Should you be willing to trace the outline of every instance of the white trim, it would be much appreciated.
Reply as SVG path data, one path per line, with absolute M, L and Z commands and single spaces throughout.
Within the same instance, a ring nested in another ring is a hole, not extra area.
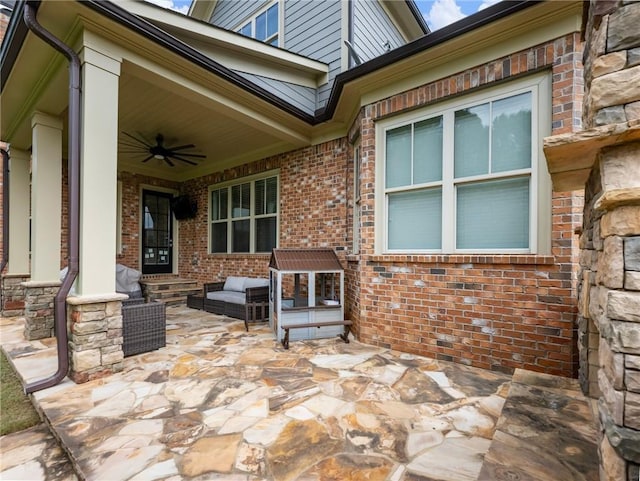
M 275 39 L 277 39 L 278 43 L 275 47 L 281 47 L 281 34 L 284 30 L 280 28 L 284 23 L 280 21 L 283 17 L 283 3 L 279 0 L 273 0 L 266 3 L 260 8 L 256 10 L 251 14 L 247 15 L 243 20 L 230 29 L 231 30 L 244 36 L 261 42 L 267 45 L 273 46 L 271 42 Z M 274 6 L 277 5 L 278 13 L 278 30 L 275 35 L 273 35 L 262 40 L 256 38 L 256 21 L 258 17 Z M 240 30 L 250 23 L 251 25 L 251 34 L 250 36 L 242 34 Z
M 123 252 L 122 247 L 122 223 L 123 219 L 122 215 L 123 207 L 123 182 L 119 180 L 117 181 L 116 208 L 116 253 L 121 256 Z
M 551 74 L 540 73 L 477 93 L 455 98 L 429 107 L 381 120 L 376 125 L 376 151 L 380 160 L 376 166 L 376 196 L 375 200 L 376 218 L 381 219 L 375 226 L 375 252 L 397 254 L 409 253 L 446 254 L 520 253 L 547 254 L 551 253 L 551 201 L 550 178 L 546 170 L 542 148 L 542 139 L 551 131 Z M 530 91 L 532 95 L 532 110 L 531 167 L 512 171 L 497 177 L 492 174 L 469 177 L 459 181 L 454 178 L 453 165 L 453 149 L 454 141 L 452 130 L 454 111 L 467 107 L 498 100 Z M 529 247 L 525 249 L 456 249 L 455 244 L 456 186 L 479 180 L 515 178 L 524 176 L 530 177 L 529 226 Z M 443 135 L 443 164 L 442 181 L 404 187 L 386 189 L 385 184 L 386 133 L 390 130 L 442 115 L 445 128 Z M 387 243 L 388 193 L 403 192 L 442 185 L 442 249 L 389 250 Z

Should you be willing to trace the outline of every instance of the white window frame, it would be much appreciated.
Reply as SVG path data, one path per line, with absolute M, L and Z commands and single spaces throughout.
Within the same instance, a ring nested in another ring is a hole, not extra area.
M 551 134 L 551 74 L 541 73 L 485 90 L 446 101 L 418 110 L 381 120 L 376 125 L 376 152 L 380 153 L 376 168 L 376 219 L 382 219 L 376 225 L 375 252 L 379 254 L 551 254 L 551 182 L 542 148 L 542 139 Z M 491 174 L 455 180 L 453 172 L 453 119 L 455 111 L 531 91 L 532 97 L 532 152 L 530 168 L 511 172 L 505 178 L 530 175 L 529 204 L 529 247 L 525 249 L 456 249 L 456 221 L 455 186 L 483 179 L 491 179 Z M 442 181 L 416 186 L 411 185 L 401 188 L 387 189 L 385 182 L 386 152 L 386 131 L 443 115 L 444 122 L 443 141 L 443 166 Z M 423 188 L 442 183 L 442 249 L 391 250 L 388 246 L 388 194 Z
M 241 22 L 237 27 L 232 30 L 240 34 L 242 29 L 249 25 L 251 26 L 251 35 L 247 37 L 257 40 L 256 35 L 256 22 L 257 18 L 275 5 L 277 6 L 278 14 L 278 28 L 276 33 L 265 39 L 260 41 L 271 46 L 274 40 L 277 40 L 276 47 L 283 47 L 282 42 L 282 37 L 280 33 L 282 30 L 282 9 L 280 0 L 276 0 L 266 4 L 265 6 Z
M 276 217 L 276 249 L 279 245 L 280 233 L 280 177 L 279 170 L 263 173 L 209 186 L 208 191 L 208 245 L 207 250 L 210 255 L 245 254 L 263 254 L 264 252 L 255 250 L 256 238 L 256 219 L 271 217 Z M 267 179 L 272 177 L 276 177 L 276 213 L 255 215 L 255 182 Z M 249 216 L 239 217 L 232 217 L 232 187 L 249 183 L 250 185 L 250 212 Z M 249 251 L 245 251 L 233 252 L 232 226 L 233 222 L 241 220 L 250 220 L 250 228 Z M 214 221 L 211 208 L 212 202 L 212 192 L 217 191 L 223 189 L 228 189 L 227 212 L 227 218 L 223 221 Z M 212 226 L 214 222 L 227 222 L 227 252 L 212 252 Z

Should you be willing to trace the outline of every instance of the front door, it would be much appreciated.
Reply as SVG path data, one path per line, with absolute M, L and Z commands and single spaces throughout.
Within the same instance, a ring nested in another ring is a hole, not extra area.
M 173 195 L 166 193 L 144 190 L 143 194 L 142 237 L 142 274 L 173 273 L 172 254 L 173 249 L 171 200 Z

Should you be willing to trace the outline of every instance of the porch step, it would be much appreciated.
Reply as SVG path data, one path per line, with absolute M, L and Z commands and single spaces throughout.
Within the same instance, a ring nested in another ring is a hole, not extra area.
M 144 297 L 149 301 L 157 301 L 162 302 L 168 305 L 186 305 L 187 296 L 201 293 L 201 289 L 197 286 L 197 282 L 193 280 L 183 279 L 176 276 L 168 276 L 164 277 L 156 277 L 144 278 L 140 281 Z
M 594 400 L 583 395 L 576 380 L 529 371 L 516 369 L 489 448 L 484 458 L 478 481 L 493 481 L 511 479 L 541 479 L 571 481 L 583 480 L 598 481 L 597 432 L 593 406 Z

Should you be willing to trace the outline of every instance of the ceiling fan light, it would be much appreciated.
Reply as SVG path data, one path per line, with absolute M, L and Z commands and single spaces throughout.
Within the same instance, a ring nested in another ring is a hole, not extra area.
M 164 155 L 160 154 L 154 154 L 154 158 L 159 160 L 163 160 L 165 159 Z

